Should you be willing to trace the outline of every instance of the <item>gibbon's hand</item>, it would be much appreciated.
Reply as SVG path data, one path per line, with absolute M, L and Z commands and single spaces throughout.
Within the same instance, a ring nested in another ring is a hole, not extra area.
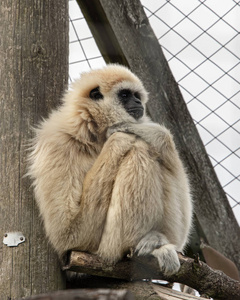
M 107 132 L 108 138 L 112 134 L 116 132 L 122 132 L 136 135 L 137 136 L 144 141 L 151 147 L 155 150 L 157 155 L 163 159 L 167 153 L 174 151 L 175 153 L 175 148 L 172 136 L 169 130 L 163 126 L 157 123 L 151 122 L 141 123 L 137 123 L 123 122 L 114 125 L 109 128 Z
M 142 139 L 148 143 L 152 144 L 153 138 L 158 140 L 158 141 L 165 138 L 165 136 L 169 136 L 170 134 L 169 130 L 157 123 L 152 122 L 140 123 L 120 122 L 122 123 L 119 123 L 115 124 L 108 129 L 107 134 L 107 139 L 111 135 L 116 132 L 123 132 L 127 133 L 134 134 Z
M 109 138 L 112 134 L 116 132 L 132 133 L 134 133 L 130 131 L 131 126 L 130 124 L 132 123 L 123 122 L 115 124 L 108 128 L 106 135 L 107 138 Z
M 107 138 L 114 133 L 117 132 L 131 133 L 136 135 L 140 137 L 143 135 L 148 133 L 149 135 L 149 130 L 151 131 L 155 130 L 157 131 L 160 129 L 158 124 L 152 122 L 144 123 L 123 122 L 122 122 L 114 124 L 110 127 L 109 128 L 107 132 Z

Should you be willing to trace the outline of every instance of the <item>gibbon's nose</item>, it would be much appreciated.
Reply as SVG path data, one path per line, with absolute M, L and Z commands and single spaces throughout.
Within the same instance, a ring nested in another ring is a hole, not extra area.
M 141 104 L 139 105 L 143 104 L 141 102 L 141 100 L 140 100 L 134 96 L 134 102 L 137 104 Z

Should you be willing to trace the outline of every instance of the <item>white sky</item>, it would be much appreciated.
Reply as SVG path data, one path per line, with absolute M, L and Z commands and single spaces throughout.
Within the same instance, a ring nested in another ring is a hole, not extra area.
M 173 0 L 169 1 L 163 0 L 142 0 L 147 15 L 154 31 L 162 47 L 171 69 L 179 85 L 190 112 L 195 122 L 210 158 L 221 183 L 228 196 L 230 204 L 240 225 L 240 204 L 236 203 L 240 201 L 239 195 L 240 187 L 239 181 L 240 177 L 240 66 L 240 41 L 239 26 L 240 6 L 234 0 L 208 0 L 204 1 L 194 0 Z M 88 27 L 75 0 L 70 0 L 70 41 L 69 71 L 71 80 L 78 78 L 80 73 L 91 68 L 99 68 L 105 64 Z

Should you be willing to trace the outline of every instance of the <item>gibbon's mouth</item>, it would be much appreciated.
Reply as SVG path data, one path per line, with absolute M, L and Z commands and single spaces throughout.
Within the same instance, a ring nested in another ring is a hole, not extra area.
M 144 109 L 142 107 L 138 107 L 140 108 L 132 109 L 127 110 L 128 113 L 136 119 L 138 119 L 142 117 L 144 112 Z

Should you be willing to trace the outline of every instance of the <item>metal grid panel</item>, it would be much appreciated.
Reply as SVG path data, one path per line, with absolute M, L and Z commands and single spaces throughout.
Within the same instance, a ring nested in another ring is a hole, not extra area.
M 204 143 L 209 156 L 221 183 L 228 197 L 231 206 L 240 224 L 240 203 L 239 194 L 240 186 L 239 182 L 240 176 L 240 77 L 240 56 L 239 52 L 240 42 L 240 36 L 238 31 L 240 10 L 239 2 L 230 0 L 223 1 L 213 0 L 185 0 L 181 1 L 173 0 L 156 0 L 152 1 L 142 0 L 145 11 L 160 43 L 192 116 Z M 99 51 L 75 0 L 70 0 L 70 62 L 69 66 L 70 76 L 70 81 L 78 77 L 81 72 L 106 65 Z
M 94 39 L 82 14 L 75 0 L 70 0 L 69 3 L 70 18 L 69 31 L 69 41 L 70 39 L 69 48 L 69 80 L 70 82 L 78 77 L 81 72 L 87 71 L 92 68 L 98 68 L 104 66 L 105 62 L 100 53 Z

